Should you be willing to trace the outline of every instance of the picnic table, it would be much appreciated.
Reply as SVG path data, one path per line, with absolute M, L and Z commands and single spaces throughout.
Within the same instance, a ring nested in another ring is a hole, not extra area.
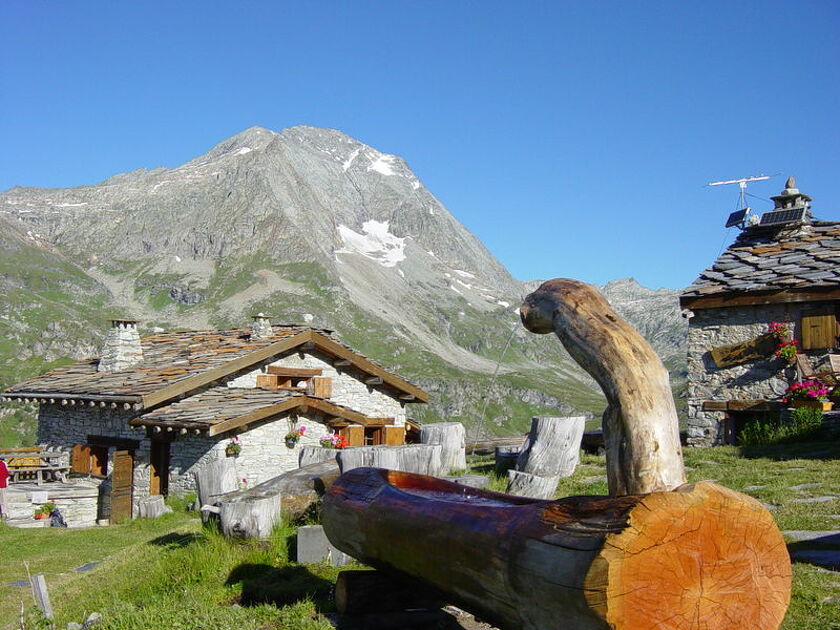
M 16 452 L 4 453 L 9 473 L 9 483 L 18 483 L 35 479 L 37 485 L 42 485 L 44 481 L 58 481 L 64 483 L 69 472 L 69 466 L 62 463 L 64 455 L 59 452 L 42 451 L 34 449 L 27 451 L 15 448 Z

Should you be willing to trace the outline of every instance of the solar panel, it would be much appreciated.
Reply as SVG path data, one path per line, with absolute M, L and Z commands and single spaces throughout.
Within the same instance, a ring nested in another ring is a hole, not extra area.
M 749 208 L 744 208 L 744 209 L 731 213 L 727 219 L 725 227 L 727 228 L 735 226 L 743 223 L 748 212 L 749 212 Z
M 803 207 L 799 208 L 787 209 L 773 211 L 764 213 L 761 217 L 760 226 L 778 225 L 796 222 L 800 222 L 804 220 L 807 209 Z

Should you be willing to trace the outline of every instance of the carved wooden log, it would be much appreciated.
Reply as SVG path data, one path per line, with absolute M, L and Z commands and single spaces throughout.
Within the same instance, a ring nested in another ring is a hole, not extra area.
M 546 282 L 526 298 L 520 309 L 523 324 L 529 331 L 540 334 L 555 332 L 570 355 L 599 383 L 608 401 L 603 420 L 609 489 L 612 495 L 644 493 L 673 489 L 685 482 L 676 409 L 670 387 L 668 372 L 652 348 L 636 330 L 614 312 L 606 300 L 594 287 L 569 279 L 555 279 Z
M 342 450 L 338 453 L 337 460 L 342 473 L 355 468 L 364 467 L 374 467 L 435 476 L 439 476 L 450 472 L 443 470 L 441 463 L 441 445 L 418 444 L 416 445 L 356 447 Z
M 220 521 L 222 532 L 225 536 L 231 537 L 264 539 L 268 538 L 274 526 L 280 520 L 280 499 L 276 496 L 270 496 L 262 498 L 242 495 L 238 493 L 232 493 L 222 498 L 220 505 Z
M 220 496 L 236 490 L 238 486 L 238 480 L 232 458 L 223 457 L 208 462 L 202 466 L 194 473 L 199 507 L 206 505 L 215 506 Z M 205 522 L 210 518 L 208 512 L 202 511 L 202 518 Z
M 293 519 L 303 516 L 311 506 L 319 501 L 325 490 L 339 475 L 339 469 L 335 458 L 318 463 L 312 464 L 284 473 L 250 488 L 236 491 L 217 498 L 219 503 L 276 498 L 282 515 Z
M 423 424 L 420 431 L 420 438 L 421 444 L 441 445 L 441 465 L 443 474 L 449 474 L 454 471 L 466 469 L 465 444 L 465 428 L 460 422 L 441 422 L 443 423 Z
M 402 571 L 445 592 L 454 603 L 502 629 L 649 630 L 660 627 L 687 630 L 718 630 L 737 628 L 777 630 L 790 598 L 790 560 L 783 540 L 769 513 L 757 500 L 709 482 L 683 485 L 675 491 L 615 497 L 570 497 L 554 501 L 540 501 L 458 486 L 435 478 L 378 469 L 354 469 L 333 482 L 322 501 L 324 531 L 335 547 L 378 569 Z

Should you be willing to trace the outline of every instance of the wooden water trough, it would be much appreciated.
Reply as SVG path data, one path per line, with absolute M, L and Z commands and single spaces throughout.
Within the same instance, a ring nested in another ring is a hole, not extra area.
M 503 629 L 639 630 L 644 629 L 716 630 L 733 629 L 775 630 L 780 625 L 790 599 L 790 562 L 783 539 L 768 511 L 756 500 L 708 481 L 683 485 L 673 491 L 621 496 L 580 496 L 551 501 L 534 500 L 465 487 L 431 477 L 373 468 L 358 468 L 344 474 L 330 486 L 323 500 L 323 522 L 328 538 L 337 548 L 374 567 L 408 574 L 444 592 L 451 602 Z

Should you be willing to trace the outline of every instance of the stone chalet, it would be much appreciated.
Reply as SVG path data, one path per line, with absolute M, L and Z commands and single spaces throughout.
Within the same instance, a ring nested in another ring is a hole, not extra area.
M 135 320 L 113 320 L 101 358 L 86 359 L 7 389 L 3 394 L 6 400 L 30 400 L 40 402 L 38 440 L 41 445 L 67 453 L 71 472 L 104 480 L 100 494 L 109 508 L 103 512 L 112 519 L 132 517 L 140 500 L 153 494 L 184 493 L 194 487 L 193 471 L 212 459 L 227 456 L 226 449 L 234 435 L 242 450 L 234 456 L 237 476 L 252 486 L 298 466 L 298 452 L 303 445 L 318 445 L 319 438 L 339 431 L 351 445 L 404 443 L 406 431 L 406 402 L 428 402 L 426 392 L 338 342 L 330 330 L 273 325 L 260 313 L 251 329 L 165 332 L 140 340 Z M 305 435 L 296 443 L 285 444 L 286 433 L 305 425 Z
M 773 198 L 775 207 L 769 221 L 766 213 L 758 224 L 744 226 L 737 240 L 681 295 L 680 302 L 689 321 L 688 346 L 688 444 L 698 446 L 732 443 L 743 425 L 758 414 L 779 415 L 783 406 L 780 401 L 790 383 L 831 362 L 838 350 L 838 317 L 840 313 L 840 222 L 816 221 L 811 218 L 810 197 L 800 192 L 791 176 L 781 194 Z M 800 344 L 796 368 L 773 355 L 778 343 L 767 331 L 771 321 L 787 322 Z

